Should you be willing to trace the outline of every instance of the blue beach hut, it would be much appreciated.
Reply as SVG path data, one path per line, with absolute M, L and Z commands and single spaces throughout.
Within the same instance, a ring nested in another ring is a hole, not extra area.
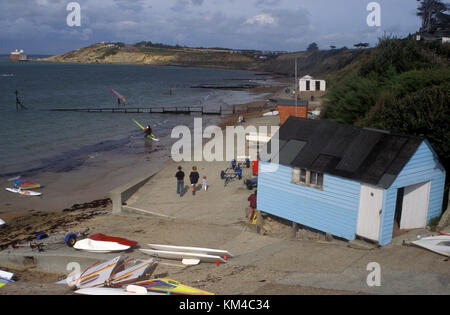
M 262 211 L 341 238 L 352 240 L 358 236 L 376 242 L 381 246 L 389 244 L 392 240 L 394 229 L 412 229 L 425 227 L 430 219 L 441 216 L 446 174 L 428 140 L 418 137 L 392 134 L 384 131 L 362 128 L 319 120 L 310 120 L 291 116 L 279 129 L 279 149 L 278 156 L 272 154 L 272 159 L 268 161 L 260 161 L 258 181 L 258 209 Z

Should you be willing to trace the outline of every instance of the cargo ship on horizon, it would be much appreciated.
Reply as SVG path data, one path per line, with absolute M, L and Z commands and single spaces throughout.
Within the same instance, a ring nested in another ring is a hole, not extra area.
M 27 54 L 22 50 L 20 50 L 16 49 L 16 50 L 10 53 L 10 60 L 13 61 L 27 61 Z

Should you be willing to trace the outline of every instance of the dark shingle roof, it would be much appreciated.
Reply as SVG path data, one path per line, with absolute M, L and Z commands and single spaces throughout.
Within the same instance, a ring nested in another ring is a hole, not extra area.
M 373 185 L 388 188 L 418 148 L 424 139 L 417 137 L 391 134 L 384 131 L 362 128 L 320 120 L 311 120 L 292 116 L 280 127 L 279 134 L 280 143 L 279 154 L 279 163 L 285 165 L 296 167 L 356 180 Z
M 294 105 L 301 106 L 308 106 L 309 102 L 306 100 L 297 100 L 297 105 L 295 99 L 280 99 L 277 101 L 277 105 L 280 106 L 296 106 Z

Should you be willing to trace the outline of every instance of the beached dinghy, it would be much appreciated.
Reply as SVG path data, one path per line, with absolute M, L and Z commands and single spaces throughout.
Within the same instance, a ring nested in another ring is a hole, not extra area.
M 450 257 L 450 235 L 437 235 L 439 236 L 434 236 L 422 238 L 416 241 L 411 242 L 418 246 L 429 250 L 442 255 Z
M 160 279 L 154 279 L 135 283 L 135 285 L 143 287 L 150 291 L 166 293 L 174 294 L 187 295 L 214 295 L 214 293 L 209 292 L 198 289 L 188 286 L 182 284 L 176 281 L 171 279 L 162 278 Z
M 168 295 L 163 293 L 153 292 L 148 291 L 146 288 L 138 286 L 132 285 L 128 285 L 125 289 L 119 288 L 98 287 L 92 288 L 88 288 L 82 289 L 75 291 L 76 294 L 87 295 Z
M 94 253 L 104 253 L 119 252 L 128 250 L 131 246 L 124 245 L 114 242 L 96 241 L 88 238 L 76 242 L 73 248 L 78 249 L 76 250 L 81 250 Z
M 43 194 L 41 193 L 28 190 L 23 190 L 19 188 L 6 188 L 6 190 L 13 193 L 17 193 L 26 196 L 40 196 Z
M 153 249 L 166 251 L 181 252 L 193 253 L 211 255 L 219 256 L 224 257 L 233 257 L 233 255 L 229 252 L 225 250 L 214 249 L 206 248 L 195 247 L 179 246 L 168 245 L 152 244 L 148 244 L 149 247 Z
M 170 251 L 166 251 L 150 249 L 140 249 L 140 251 L 148 255 L 161 258 L 180 260 L 189 259 L 197 259 L 203 262 L 215 263 L 218 261 L 224 263 L 226 262 L 222 257 L 215 255 L 200 254 L 200 253 Z
M 103 286 L 108 279 L 110 279 L 111 274 L 114 270 L 120 260 L 120 256 L 108 261 L 101 264 L 96 264 L 88 268 L 83 272 L 72 275 L 61 281 L 57 282 L 57 284 L 65 284 L 71 287 L 75 287 L 79 289 L 92 287 Z

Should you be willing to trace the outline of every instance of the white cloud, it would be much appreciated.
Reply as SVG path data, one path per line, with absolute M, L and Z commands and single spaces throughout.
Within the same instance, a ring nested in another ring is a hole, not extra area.
M 259 14 L 247 19 L 245 22 L 245 24 L 249 24 L 254 25 L 252 24 L 268 25 L 266 24 L 272 25 L 277 23 L 276 19 L 269 14 L 263 13 L 265 14 Z

